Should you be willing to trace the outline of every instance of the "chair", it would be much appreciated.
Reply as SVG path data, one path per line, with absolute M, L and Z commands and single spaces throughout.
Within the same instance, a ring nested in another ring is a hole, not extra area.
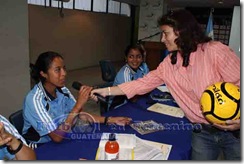
M 99 62 L 101 70 L 102 76 L 103 81 L 107 82 L 104 87 L 111 86 L 113 85 L 114 80 L 116 76 L 116 70 L 114 66 L 110 60 L 100 60 Z
M 116 70 L 114 66 L 110 60 L 100 60 L 99 62 L 101 70 L 103 82 L 104 81 L 107 83 L 97 86 L 100 88 L 108 87 L 113 85 L 114 80 L 116 76 Z M 107 112 L 108 110 L 108 108 L 110 101 L 109 97 L 106 97 L 106 102 L 100 102 L 100 114 L 103 114 Z
M 38 137 L 38 133 L 32 128 L 29 130 L 32 130 L 28 133 L 30 134 L 24 134 L 23 136 L 22 131 L 24 125 L 23 110 L 21 110 L 23 109 L 19 110 L 13 113 L 9 116 L 9 120 L 12 125 L 16 128 L 20 135 L 22 135 L 22 136 L 26 141 L 29 147 L 33 149 L 37 148 L 37 147 L 42 144 L 33 143 L 31 139 L 30 141 L 30 139 Z M 34 139 L 33 141 L 35 141 Z
M 23 109 L 19 110 L 13 113 L 9 116 L 9 120 L 12 125 L 16 128 L 20 135 L 22 135 L 22 131 L 24 123 L 23 114 L 23 110 L 21 110 Z

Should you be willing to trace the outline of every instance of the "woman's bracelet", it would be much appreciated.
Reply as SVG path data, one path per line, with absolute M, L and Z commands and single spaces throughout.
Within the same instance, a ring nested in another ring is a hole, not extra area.
M 76 116 L 80 113 L 78 112 L 71 112 L 73 111 L 70 112 L 68 113 L 74 116 Z
M 17 140 L 21 142 L 20 143 L 17 149 L 16 150 L 12 150 L 9 145 L 8 147 L 7 145 L 7 151 L 12 155 L 14 155 L 20 151 L 23 146 L 23 142 L 19 139 Z
M 110 117 L 105 117 L 104 122 L 104 124 L 108 125 L 108 121 L 110 120 Z
M 108 94 L 110 97 L 111 93 L 111 87 L 108 87 Z

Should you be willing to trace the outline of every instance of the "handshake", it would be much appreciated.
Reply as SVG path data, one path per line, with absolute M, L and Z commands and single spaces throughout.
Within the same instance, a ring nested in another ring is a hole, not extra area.
M 77 90 L 81 90 L 80 89 L 82 86 L 82 84 L 76 81 L 72 83 L 72 87 Z M 106 100 L 106 98 L 96 93 L 94 93 L 94 96 L 98 97 L 97 98 L 97 100 L 101 101 L 101 102 L 108 103 Z M 95 99 L 94 97 L 92 98 L 96 100 L 96 98 Z

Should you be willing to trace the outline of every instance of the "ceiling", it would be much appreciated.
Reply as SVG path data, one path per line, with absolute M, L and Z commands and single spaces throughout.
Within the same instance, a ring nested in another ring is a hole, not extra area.
M 165 2 L 169 4 L 170 7 L 175 7 L 173 8 L 182 7 L 205 7 L 222 8 L 233 8 L 235 6 L 240 6 L 240 0 L 164 0 Z M 133 5 L 138 5 L 140 4 L 140 0 L 114 0 L 117 1 L 127 3 Z M 151 0 L 147 0 L 149 1 Z
M 173 7 L 204 7 L 221 8 L 233 8 L 235 6 L 240 6 L 240 0 L 165 0 Z

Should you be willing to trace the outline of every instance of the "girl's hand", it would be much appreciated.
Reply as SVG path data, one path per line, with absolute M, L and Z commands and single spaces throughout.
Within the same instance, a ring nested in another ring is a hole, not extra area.
M 77 108 L 81 110 L 81 109 L 85 104 L 88 100 L 89 98 L 89 94 L 90 96 L 91 91 L 93 88 L 88 86 L 84 86 L 84 85 L 80 88 L 79 93 L 76 104 L 76 108 Z
M 122 126 L 127 125 L 133 120 L 131 118 L 127 117 L 109 117 L 108 122 L 108 124 L 114 124 L 121 125 Z
M 4 126 L 2 122 L 0 122 L 0 146 L 7 144 L 12 140 L 12 136 L 5 131 Z

